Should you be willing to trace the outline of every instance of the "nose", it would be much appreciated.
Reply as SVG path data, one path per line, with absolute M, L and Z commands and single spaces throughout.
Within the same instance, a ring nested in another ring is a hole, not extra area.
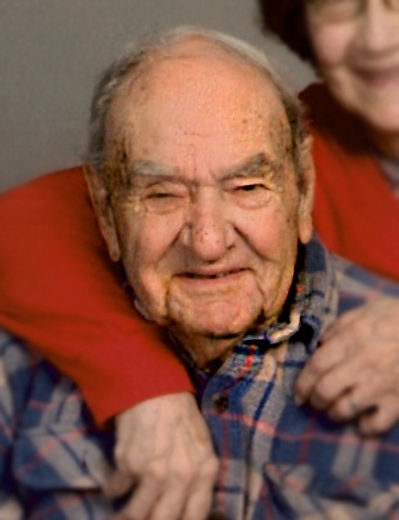
M 364 51 L 377 54 L 390 48 L 391 44 L 399 41 L 399 16 L 397 12 L 390 7 L 389 3 L 385 0 L 370 0 L 365 2 L 363 13 L 359 20 L 359 27 L 357 43 L 360 48 Z
M 228 217 L 228 209 L 222 197 L 217 192 L 217 188 L 210 186 L 206 186 L 198 189 L 190 205 L 187 216 L 186 223 L 182 232 L 182 238 L 184 245 L 190 249 L 191 253 L 203 261 L 208 262 L 214 262 L 222 258 L 226 251 L 232 247 L 234 238 L 234 231 L 233 226 Z

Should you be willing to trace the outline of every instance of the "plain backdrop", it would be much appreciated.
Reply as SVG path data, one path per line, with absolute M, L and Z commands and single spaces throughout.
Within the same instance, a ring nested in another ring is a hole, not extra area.
M 88 109 L 94 84 L 100 72 L 112 61 L 128 42 L 152 31 L 183 24 L 198 25 L 230 33 L 264 49 L 284 68 L 289 79 L 299 90 L 314 78 L 310 67 L 301 62 L 274 38 L 265 36 L 262 30 L 256 0 L 0 0 L 0 192 L 44 172 L 79 164 L 85 149 Z

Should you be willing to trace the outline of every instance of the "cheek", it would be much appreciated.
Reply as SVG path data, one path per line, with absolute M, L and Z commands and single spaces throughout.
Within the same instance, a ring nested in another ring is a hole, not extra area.
M 297 197 L 290 196 L 286 192 L 286 196 L 278 197 L 267 207 L 248 214 L 241 220 L 241 231 L 246 237 L 248 242 L 261 258 L 268 259 L 280 263 L 291 249 L 296 246 L 298 237 L 297 220 L 298 202 Z M 296 187 L 292 186 L 290 193 L 296 193 Z
M 177 218 L 170 220 L 164 217 L 161 221 L 155 218 L 148 217 L 138 221 L 133 225 L 126 225 L 126 245 L 123 251 L 123 262 L 128 279 L 135 293 L 141 309 L 146 317 L 162 325 L 167 314 L 166 304 L 170 281 L 170 275 L 174 267 L 172 250 L 175 239 L 178 234 Z
M 181 230 L 180 217 L 170 218 L 164 216 L 161 218 L 149 215 L 149 216 L 138 222 L 130 229 L 130 235 L 129 246 L 133 245 L 134 254 L 129 256 L 134 257 L 135 263 L 140 265 L 147 269 L 151 269 L 156 270 L 161 263 L 169 257 L 169 253 Z
M 259 292 L 262 296 L 264 313 L 266 317 L 270 317 L 279 312 L 284 303 L 291 284 L 295 265 L 297 252 L 298 236 L 295 218 L 281 211 L 262 219 L 257 218 L 257 233 L 252 235 L 252 248 L 256 251 L 259 261 L 257 269 L 257 283 Z
M 322 72 L 329 72 L 331 68 L 344 64 L 350 48 L 353 37 L 352 31 L 344 24 L 309 24 L 309 34 L 318 64 Z

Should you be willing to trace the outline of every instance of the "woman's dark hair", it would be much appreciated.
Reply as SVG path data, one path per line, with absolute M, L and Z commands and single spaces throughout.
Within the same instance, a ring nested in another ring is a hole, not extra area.
M 304 10 L 304 0 L 259 0 L 259 3 L 263 19 L 263 27 L 274 32 L 297 54 L 303 59 L 308 60 L 315 64 L 314 56 L 307 32 Z

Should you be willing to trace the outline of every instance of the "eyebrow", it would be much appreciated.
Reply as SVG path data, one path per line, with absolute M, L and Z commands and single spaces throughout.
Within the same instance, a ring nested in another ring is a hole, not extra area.
M 149 160 L 134 160 L 128 168 L 128 174 L 132 177 L 136 176 L 145 177 L 163 177 L 167 178 L 176 176 L 177 173 L 175 169 L 172 169 L 166 166 L 156 162 Z
M 243 178 L 250 177 L 254 175 L 258 175 L 261 176 L 271 172 L 273 173 L 279 171 L 282 165 L 281 162 L 275 160 L 270 157 L 264 152 L 261 152 L 228 169 L 226 174 L 223 178 L 224 181 L 236 178 Z
M 235 178 L 245 178 L 250 177 L 256 174 L 260 176 L 270 173 L 275 173 L 281 169 L 281 162 L 271 159 L 265 152 L 261 152 L 227 169 L 225 173 L 220 180 L 222 182 L 231 180 Z M 178 182 L 186 184 L 192 184 L 179 169 L 170 167 L 150 160 L 134 160 L 128 169 L 128 174 L 132 180 L 135 177 L 141 177 L 152 178 L 158 181 L 163 181 Z

